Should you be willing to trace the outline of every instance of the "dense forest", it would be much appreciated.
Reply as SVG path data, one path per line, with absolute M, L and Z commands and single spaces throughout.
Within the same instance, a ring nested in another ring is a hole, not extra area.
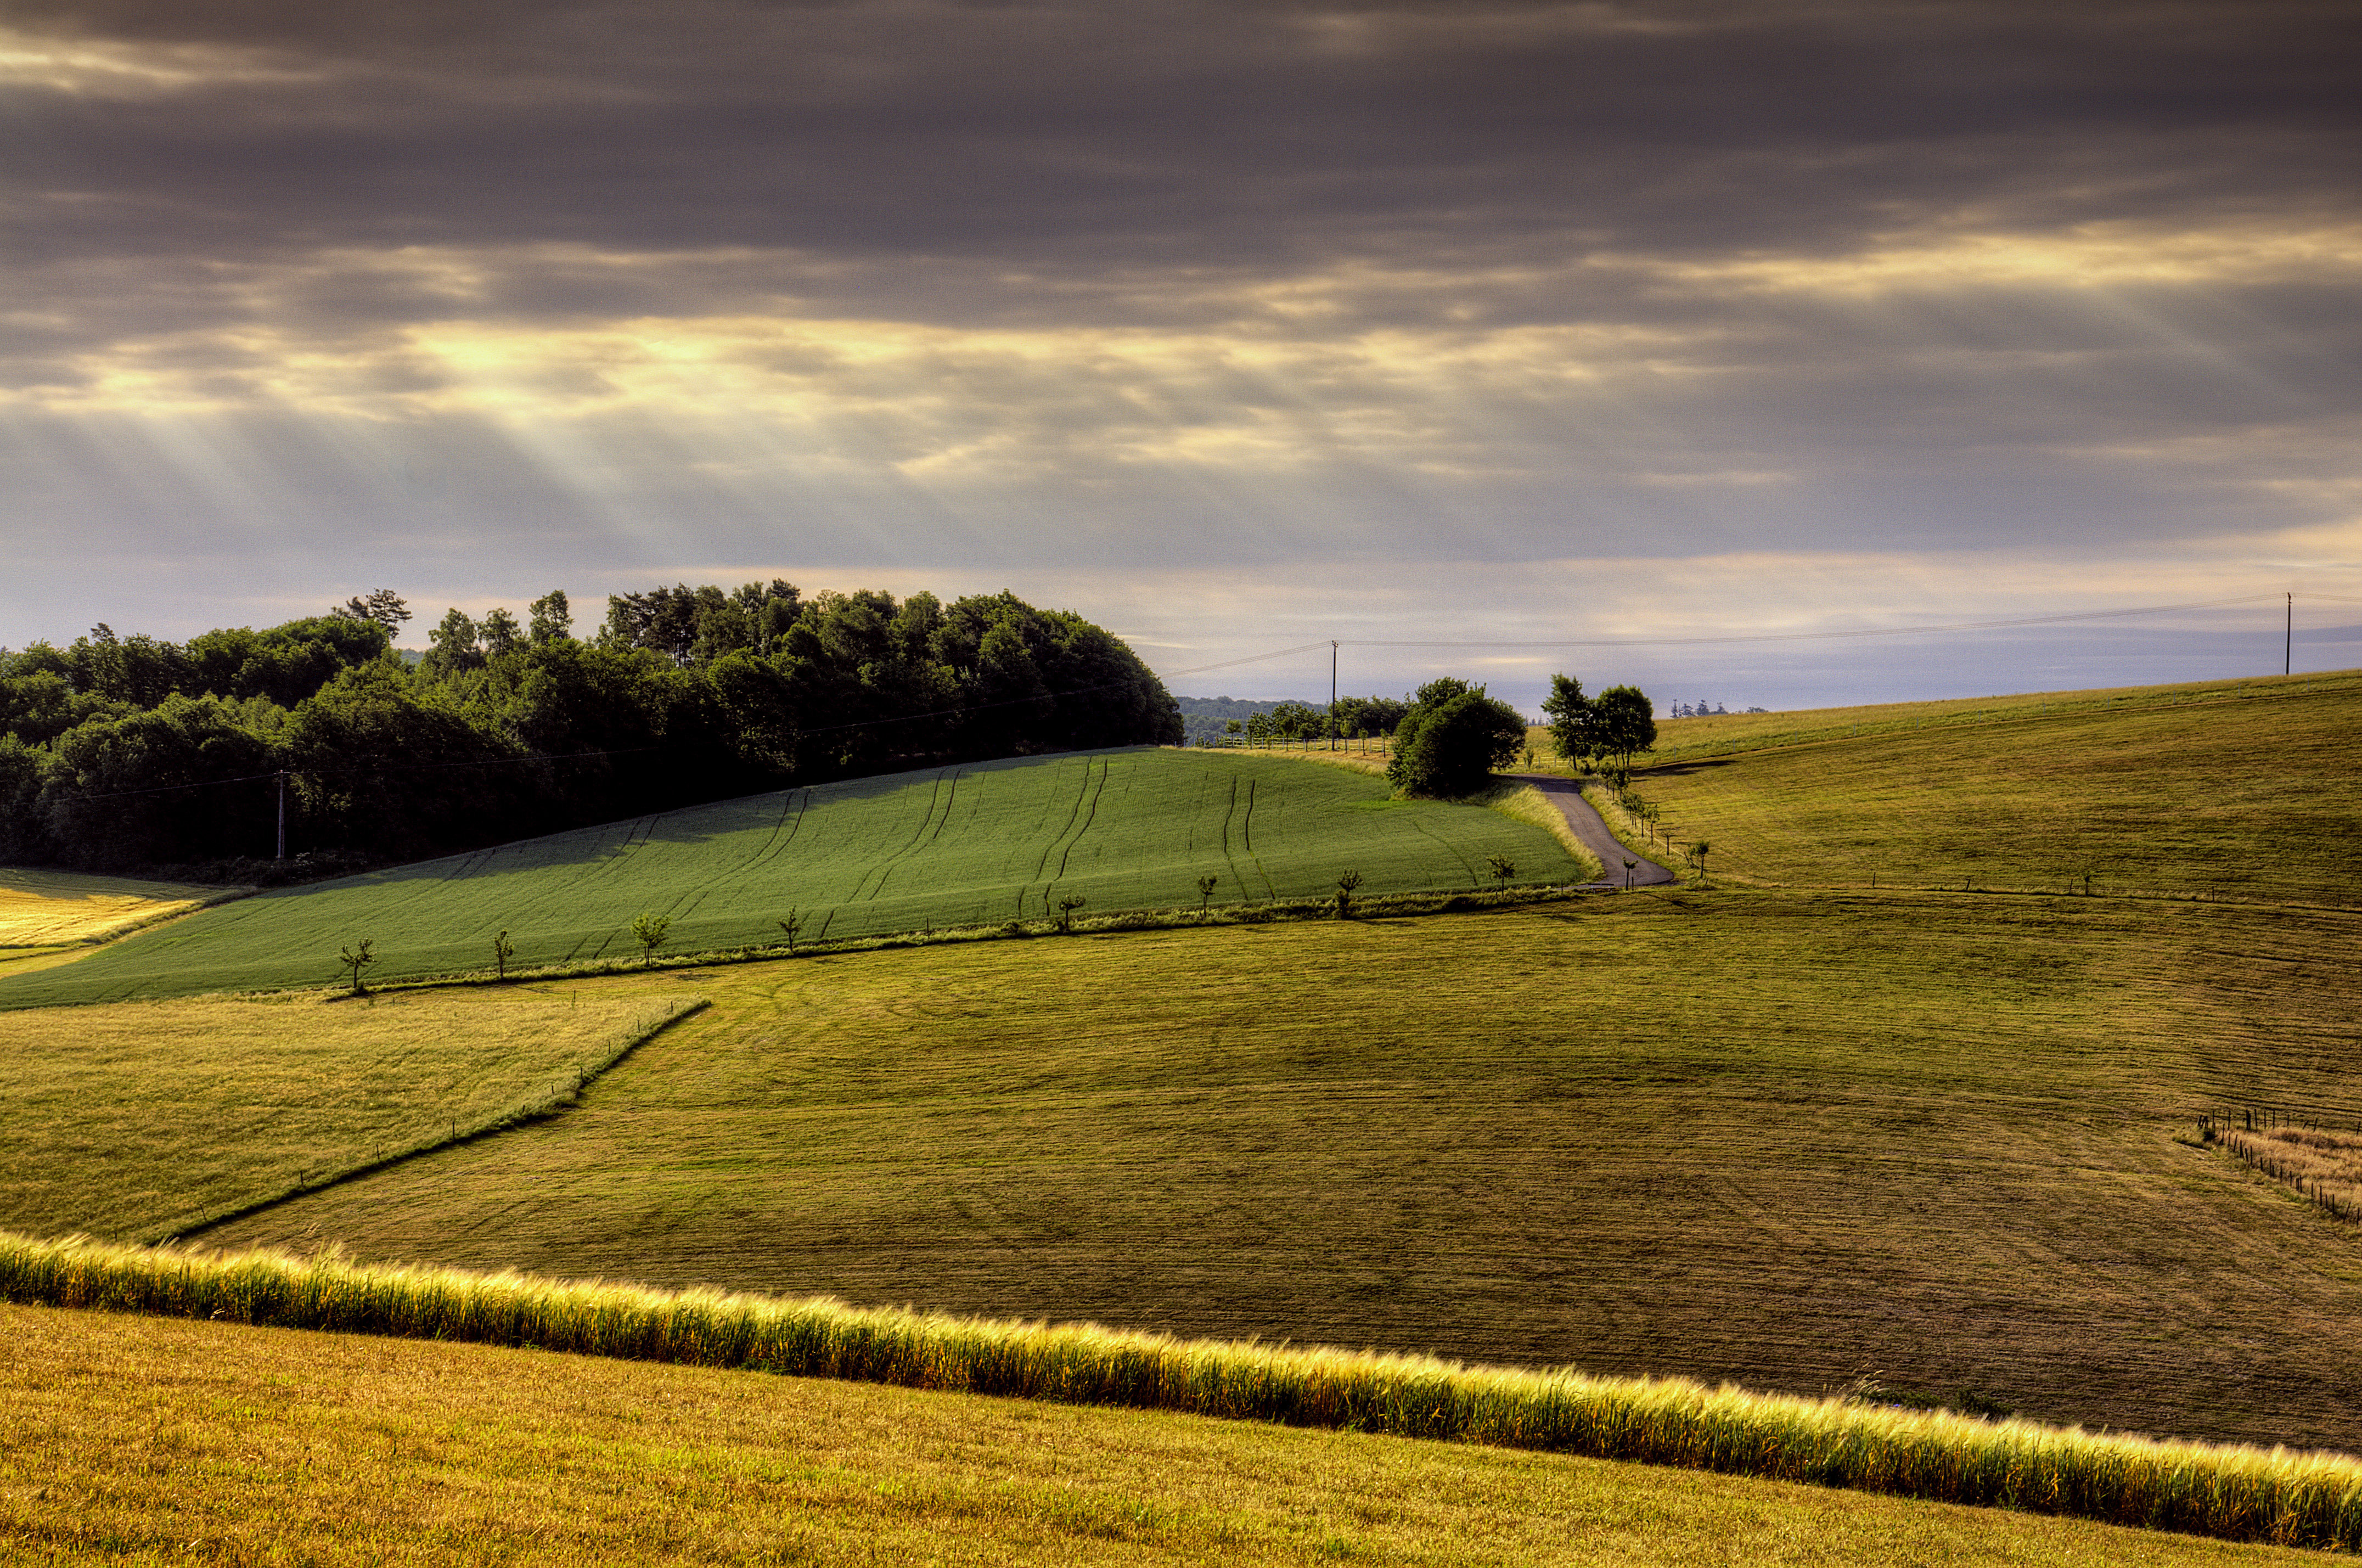
M 99 626 L 70 646 L 0 649 L 0 861 L 270 880 L 283 818 L 291 876 L 400 860 L 793 784 L 951 761 L 1129 744 L 1178 744 L 1182 721 L 1163 685 L 1121 640 L 1070 613 L 1038 610 L 1008 594 L 943 602 L 931 594 L 801 593 L 779 580 L 736 589 L 679 586 L 611 598 L 604 625 L 578 638 L 563 591 L 535 601 L 523 620 L 502 608 L 477 621 L 454 609 L 429 631 L 425 656 L 407 660 L 393 646 L 408 606 L 384 589 L 321 615 L 269 628 L 212 630 L 180 645 Z

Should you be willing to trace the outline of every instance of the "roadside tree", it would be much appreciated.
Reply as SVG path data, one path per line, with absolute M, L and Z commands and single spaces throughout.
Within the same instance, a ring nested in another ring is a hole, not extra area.
M 1550 694 L 1541 704 L 1552 743 L 1562 757 L 1570 763 L 1594 755 L 1597 742 L 1597 713 L 1593 701 L 1585 697 L 1579 679 L 1563 674 L 1553 674 Z
M 1652 703 L 1638 688 L 1619 685 L 1602 691 L 1594 703 L 1595 742 L 1600 752 L 1626 760 L 1654 746 L 1657 733 Z

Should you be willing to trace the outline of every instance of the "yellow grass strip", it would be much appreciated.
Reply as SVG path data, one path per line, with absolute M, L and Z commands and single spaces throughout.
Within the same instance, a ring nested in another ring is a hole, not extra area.
M 1584 870 L 1584 878 L 1597 880 L 1606 874 L 1596 855 L 1577 837 L 1559 806 L 1533 786 L 1503 782 L 1477 799 L 1477 802 L 1502 814 L 1549 833 Z
M 1597 1379 L 1575 1373 L 1475 1367 L 1426 1358 L 1169 1338 L 1105 1330 L 853 1309 L 837 1303 L 353 1264 L 333 1253 L 306 1259 L 278 1252 L 213 1254 L 0 1233 L 0 1297 L 21 1303 L 495 1344 L 1085 1404 L 1113 1405 L 1582 1454 L 2304 1547 L 2362 1546 L 2362 1463 L 2344 1456 L 2172 1442 L 1745 1392 L 1677 1380 Z
M 12 867 L 0 867 L 0 948 L 52 948 L 99 942 L 149 923 L 242 894 L 248 889 L 201 887 Z

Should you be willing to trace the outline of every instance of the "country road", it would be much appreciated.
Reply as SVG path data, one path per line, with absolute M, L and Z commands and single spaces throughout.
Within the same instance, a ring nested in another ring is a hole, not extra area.
M 1607 829 L 1596 811 L 1583 798 L 1576 780 L 1554 775 L 1515 774 L 1508 776 L 1519 783 L 1529 784 L 1553 801 L 1578 838 L 1601 861 L 1604 880 L 1621 889 L 1625 885 L 1623 861 L 1628 857 L 1638 861 L 1630 874 L 1630 885 L 1635 888 L 1676 882 L 1676 873 L 1623 846 Z

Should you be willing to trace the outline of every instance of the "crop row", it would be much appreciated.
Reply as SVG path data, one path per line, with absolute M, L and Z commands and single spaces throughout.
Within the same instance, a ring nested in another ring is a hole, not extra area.
M 12 1301 L 319 1330 L 469 1342 L 1084 1404 L 1115 1405 L 1571 1453 L 2076 1517 L 2126 1525 L 2308 1547 L 2362 1547 L 2362 1463 L 2339 1456 L 2169 1441 L 1705 1386 L 1689 1381 L 1601 1379 L 1573 1372 L 1473 1367 L 1425 1358 L 1167 1338 L 1085 1326 L 1055 1326 L 854 1309 L 836 1303 L 356 1264 L 335 1255 L 210 1254 L 0 1233 L 0 1297 Z

